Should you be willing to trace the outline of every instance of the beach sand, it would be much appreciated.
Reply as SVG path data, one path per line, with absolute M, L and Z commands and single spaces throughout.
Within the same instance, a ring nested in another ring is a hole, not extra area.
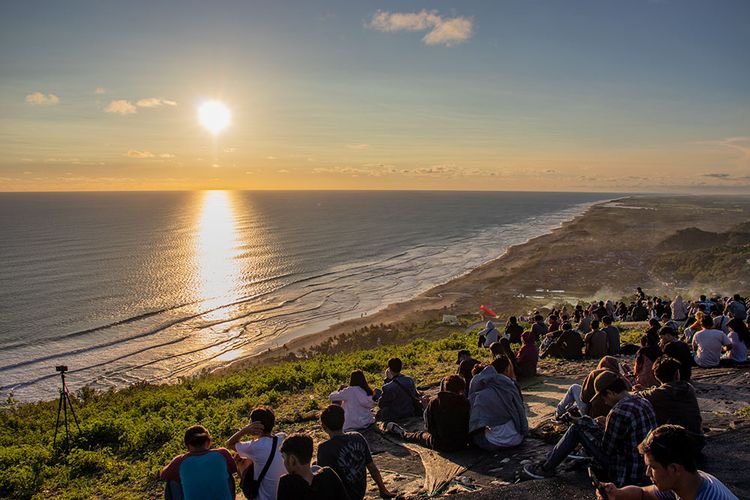
M 682 293 L 689 296 L 710 292 L 733 293 L 738 291 L 702 287 L 696 282 L 688 290 L 649 272 L 651 262 L 661 251 L 658 246 L 664 239 L 685 228 L 694 227 L 707 231 L 723 232 L 744 221 L 750 220 L 750 197 L 715 197 L 638 195 L 594 205 L 584 214 L 550 233 L 511 248 L 501 256 L 463 276 L 431 289 L 409 301 L 392 304 L 377 313 L 336 324 L 323 331 L 295 339 L 281 348 L 256 356 L 235 361 L 230 367 L 239 367 L 281 359 L 335 337 L 357 331 L 367 326 L 385 324 L 421 324 L 427 321 L 440 321 L 443 314 L 474 315 L 480 322 L 479 305 L 486 304 L 501 317 L 526 314 L 536 308 L 581 300 L 616 299 L 633 294 L 637 286 L 642 286 L 648 295 Z M 746 290 L 750 290 L 750 271 L 745 267 L 746 281 Z

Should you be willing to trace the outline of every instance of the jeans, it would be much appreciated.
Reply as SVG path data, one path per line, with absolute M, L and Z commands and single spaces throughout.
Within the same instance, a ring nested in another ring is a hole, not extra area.
M 428 432 L 404 432 L 404 440 L 408 442 L 415 443 L 430 449 L 435 449 L 433 440 L 432 435 Z
M 571 425 L 549 454 L 543 468 L 549 470 L 553 470 L 580 444 L 601 468 L 606 469 L 608 464 L 608 455 L 603 451 L 601 446 L 603 435 L 603 430 L 598 426 L 594 420 L 588 417 L 582 417 L 579 422 Z
M 559 417 L 565 413 L 571 404 L 575 403 L 582 415 L 587 415 L 589 408 L 589 406 L 581 400 L 581 396 L 582 386 L 579 384 L 572 384 L 569 388 L 562 400 L 557 404 L 556 416 Z

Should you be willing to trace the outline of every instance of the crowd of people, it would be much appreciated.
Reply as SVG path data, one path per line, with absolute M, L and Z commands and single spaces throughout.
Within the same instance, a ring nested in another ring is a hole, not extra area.
M 167 498 L 235 498 L 235 473 L 246 497 L 264 500 L 321 499 L 361 500 L 366 494 L 368 472 L 383 498 L 393 498 L 372 458 L 367 440 L 358 432 L 380 422 L 381 429 L 399 439 L 442 452 L 456 452 L 471 446 L 489 452 L 521 445 L 529 430 L 524 399 L 519 380 L 535 376 L 539 358 L 599 359 L 599 364 L 578 384 L 572 385 L 558 404 L 554 417 L 570 426 L 543 462 L 526 465 L 520 473 L 527 479 L 547 478 L 566 459 L 589 461 L 605 481 L 599 489 L 611 498 L 704 499 L 736 499 L 718 479 L 697 468 L 705 441 L 699 404 L 691 380 L 693 368 L 746 365 L 750 342 L 748 308 L 741 296 L 685 302 L 679 295 L 672 300 L 647 297 L 640 287 L 632 303 L 605 301 L 552 311 L 545 317 L 538 312 L 530 316 L 528 330 L 521 325 L 525 318 L 510 317 L 502 333 L 490 320 L 476 342 L 486 350 L 487 363 L 473 358 L 469 349 L 457 352 L 456 373 L 445 377 L 436 396 L 430 398 L 419 393 L 415 380 L 402 372 L 404 363 L 398 358 L 388 360 L 383 388 L 371 388 L 362 370 L 352 371 L 348 384 L 329 394 L 331 404 L 320 413 L 320 427 L 329 438 L 318 445 L 316 462 L 313 466 L 313 441 L 311 435 L 274 433 L 275 417 L 271 408 L 259 407 L 250 414 L 250 422 L 227 440 L 225 448 L 213 448 L 209 430 L 197 425 L 185 430 L 184 443 L 188 452 L 175 458 L 161 472 Z M 649 321 L 639 345 L 623 344 L 615 321 Z M 412 416 L 423 418 L 425 431 L 409 432 L 401 424 Z M 624 356 L 635 355 L 632 366 Z M 521 344 L 516 353 L 512 345 Z

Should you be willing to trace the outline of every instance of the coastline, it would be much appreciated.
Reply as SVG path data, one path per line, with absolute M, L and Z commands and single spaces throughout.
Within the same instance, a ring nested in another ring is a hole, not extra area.
M 673 293 L 673 287 L 659 279 L 649 275 L 648 267 L 662 238 L 688 227 L 697 227 L 707 230 L 728 230 L 733 221 L 717 220 L 713 212 L 734 206 L 732 199 L 710 198 L 715 208 L 706 208 L 700 203 L 708 198 L 667 195 L 630 195 L 594 203 L 581 214 L 544 234 L 508 248 L 496 258 L 463 275 L 431 288 L 409 300 L 393 303 L 370 315 L 339 322 L 315 333 L 310 333 L 290 341 L 281 347 L 258 354 L 240 358 L 223 367 L 216 368 L 211 372 L 221 372 L 290 358 L 301 352 L 341 336 L 375 325 L 415 324 L 441 320 L 442 314 L 475 315 L 480 321 L 479 304 L 489 305 L 502 319 L 514 314 L 525 314 L 533 308 L 544 307 L 554 302 L 620 297 L 628 295 L 638 286 L 643 286 L 651 293 Z M 745 218 L 750 217 L 750 203 L 746 199 L 739 210 Z

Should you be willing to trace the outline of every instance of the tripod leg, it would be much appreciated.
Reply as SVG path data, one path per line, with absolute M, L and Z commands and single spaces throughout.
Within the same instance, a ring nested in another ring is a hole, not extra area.
M 60 420 L 60 416 L 62 408 L 63 400 L 63 393 L 61 390 L 59 401 L 56 420 L 55 431 L 53 441 L 53 449 L 56 445 L 56 438 L 59 426 Z
M 69 450 L 70 448 L 70 438 L 69 434 L 68 415 L 68 408 L 67 393 L 64 394 L 65 399 L 63 402 L 64 422 L 66 437 L 66 449 Z
M 70 408 L 70 410 L 77 428 L 79 433 L 81 432 L 79 422 L 78 422 L 76 414 L 75 414 L 72 402 L 70 399 L 69 395 L 66 394 Z

